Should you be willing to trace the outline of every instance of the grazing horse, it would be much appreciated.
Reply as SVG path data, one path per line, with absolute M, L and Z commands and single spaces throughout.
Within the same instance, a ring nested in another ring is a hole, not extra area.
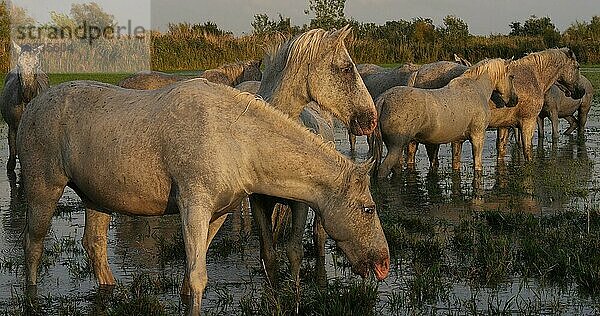
M 25 230 L 25 259 L 27 285 L 37 285 L 37 271 L 43 251 L 43 242 L 49 228 L 56 205 L 66 186 L 71 187 L 81 198 L 87 208 L 83 242 L 99 284 L 115 285 L 106 257 L 106 233 L 112 212 L 134 215 L 155 216 L 180 213 L 187 261 L 185 278 L 189 286 L 191 314 L 199 315 L 204 289 L 207 283 L 206 260 L 207 248 L 229 212 L 234 211 L 247 194 L 260 194 L 306 203 L 312 207 L 323 221 L 324 228 L 346 255 L 354 272 L 364 277 L 373 271 L 378 280 L 385 278 L 389 271 L 389 251 L 369 189 L 370 164 L 356 165 L 296 122 L 254 96 L 232 88 L 198 79 L 173 84 L 159 90 L 137 91 L 90 81 L 68 82 L 49 89 L 33 101 L 23 116 L 17 140 L 22 167 L 23 191 L 27 204 L 27 222 Z
M 343 42 L 351 30 L 347 27 L 341 29 L 327 32 L 319 29 L 309 31 L 273 47 L 266 55 L 264 61 L 265 67 L 258 94 L 276 108 L 295 119 L 300 119 L 301 114 L 308 103 L 314 101 L 322 112 L 327 112 L 339 120 L 354 134 L 363 135 L 371 133 L 377 124 L 377 117 L 374 104 Z M 280 201 L 264 195 L 251 195 L 250 200 L 252 212 L 260 232 L 261 256 L 269 279 L 275 283 L 277 271 L 277 262 L 273 243 L 272 214 L 276 203 Z M 291 265 L 291 272 L 298 289 L 300 265 L 303 254 L 302 240 L 308 212 L 308 205 L 291 201 L 290 205 L 292 217 L 292 234 L 288 243 L 287 252 Z M 323 257 L 324 241 L 322 230 L 318 229 L 321 233 L 317 234 L 316 247 Z
M 260 81 L 262 77 L 262 73 L 260 69 L 262 62 L 261 60 L 252 60 L 248 61 L 224 65 L 216 69 L 205 70 L 200 76 L 200 78 L 204 78 L 211 82 L 218 83 L 233 87 L 244 81 Z
M 579 135 L 582 135 L 584 130 L 593 97 L 594 91 L 592 84 L 586 77 L 580 74 L 579 85 L 585 92 L 584 96 L 580 99 L 574 99 L 569 96 L 565 95 L 565 88 L 557 84 L 552 85 L 550 89 L 545 94 L 543 107 L 537 119 L 538 129 L 538 136 L 540 140 L 544 138 L 544 119 L 549 118 L 552 124 L 552 141 L 559 139 L 558 130 L 558 118 L 564 118 L 568 121 L 570 126 L 563 134 L 570 135 L 577 127 Z M 572 115 L 577 111 L 579 116 L 576 118 Z
M 3 117 L 9 128 L 8 134 L 9 156 L 7 167 L 7 172 L 13 173 L 16 166 L 16 159 L 17 155 L 16 144 L 16 137 L 19 124 L 22 114 L 27 104 L 41 92 L 49 86 L 48 76 L 41 70 L 40 55 L 44 45 L 34 48 L 29 45 L 20 46 L 13 42 L 13 49 L 15 50 L 17 57 L 16 67 L 9 72 L 5 78 L 4 87 L 0 100 L 0 109 Z
M 467 70 L 466 61 L 461 59 L 461 63 L 457 63 L 446 61 L 441 61 L 419 66 L 411 64 L 407 64 L 396 69 L 387 72 L 380 72 L 363 78 L 366 85 L 375 101 L 384 91 L 396 86 L 411 86 L 419 88 L 432 89 L 440 88 L 446 85 L 453 79 L 461 75 Z M 408 147 L 408 163 L 414 165 L 414 158 L 418 144 L 415 142 L 411 142 Z M 370 153 L 380 149 L 378 148 L 373 149 L 374 144 L 371 134 L 367 137 Z M 351 133 L 349 136 L 351 151 L 353 151 L 355 146 L 355 138 Z
M 204 78 L 211 82 L 218 83 L 233 87 L 245 81 L 257 80 L 261 80 L 262 74 L 260 69 L 261 61 L 249 60 L 251 61 L 240 62 L 224 65 L 218 68 L 204 71 L 198 78 Z M 182 76 L 155 71 L 143 71 L 124 79 L 118 83 L 119 86 L 130 89 L 147 90 L 158 89 L 175 82 L 190 79 Z
M 342 122 L 352 131 L 358 135 L 371 133 L 375 128 L 377 121 L 375 106 L 356 70 L 344 44 L 344 40 L 351 30 L 347 28 L 327 32 L 321 29 L 312 30 L 299 35 L 272 48 L 265 57 L 265 68 L 258 94 L 276 108 L 285 113 L 293 119 L 299 120 L 302 111 L 308 103 L 315 101 L 321 110 L 331 114 Z M 266 195 L 254 194 L 250 196 L 252 212 L 260 232 L 261 254 L 269 279 L 275 281 L 277 264 L 274 252 L 271 217 L 275 203 L 283 201 Z M 297 201 L 288 201 L 292 206 L 293 234 L 289 243 L 288 252 L 292 268 L 292 273 L 299 285 L 300 262 L 303 255 L 302 238 L 309 207 Z M 106 240 L 106 231 L 110 219 L 108 215 L 89 209 L 86 213 L 87 220 L 97 222 L 91 227 L 104 227 L 93 232 L 100 239 Z M 190 292 L 186 283 L 182 287 L 182 295 Z M 100 250 L 100 256 L 106 257 L 106 245 Z M 324 239 L 319 239 L 319 245 L 324 245 Z
M 519 127 L 522 135 L 521 140 L 524 157 L 528 161 L 532 161 L 532 141 L 538 116 L 542 109 L 544 101 L 544 93 L 556 82 L 562 84 L 571 94 L 576 99 L 583 95 L 582 91 L 577 85 L 579 78 L 579 65 L 573 52 L 568 48 L 556 48 L 530 54 L 511 63 L 511 73 L 515 76 L 514 84 L 518 99 L 517 105 L 513 107 L 491 109 L 491 114 L 490 128 L 498 128 L 497 143 L 497 159 L 503 160 L 506 153 L 506 145 L 509 139 L 508 134 L 508 127 Z
M 378 98 L 377 107 L 381 109 L 377 136 L 375 142 L 379 143 L 384 142 L 388 150 L 388 154 L 378 170 L 378 178 L 387 177 L 392 171 L 397 172 L 402 169 L 402 155 L 405 148 L 412 139 L 428 144 L 438 144 L 447 143 L 469 139 L 473 146 L 474 168 L 477 172 L 482 170 L 482 156 L 484 139 L 490 116 L 488 102 L 494 90 L 499 92 L 505 102 L 509 102 L 514 93 L 511 74 L 508 69 L 510 62 L 502 59 L 483 60 L 440 89 L 422 89 L 411 87 L 396 87 L 387 91 Z M 377 162 L 381 161 L 381 150 L 374 154 Z

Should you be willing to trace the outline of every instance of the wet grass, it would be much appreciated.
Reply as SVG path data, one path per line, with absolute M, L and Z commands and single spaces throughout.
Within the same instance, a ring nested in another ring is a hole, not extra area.
M 230 285 L 212 279 L 207 290 L 211 293 L 205 309 L 207 314 L 286 315 L 295 313 L 317 315 L 433 314 L 485 312 L 495 314 L 573 311 L 574 307 L 562 299 L 561 293 L 574 293 L 586 307 L 583 311 L 595 310 L 594 302 L 600 299 L 600 206 L 596 205 L 586 210 L 563 211 L 541 215 L 515 211 L 509 212 L 495 210 L 473 211 L 460 220 L 452 221 L 420 215 L 404 214 L 385 209 L 381 210 L 381 218 L 392 256 L 391 278 L 381 284 L 351 277 L 346 260 L 339 253 L 333 256 L 341 275 L 330 278 L 326 288 L 318 286 L 314 277 L 314 258 L 307 256 L 301 271 L 303 281 L 299 300 L 286 266 L 282 265 L 281 282 L 274 288 L 263 282 L 262 273 L 258 268 L 253 278 L 242 283 L 242 296 L 232 294 Z M 109 292 L 86 293 L 75 295 L 40 296 L 36 310 L 42 314 L 65 315 L 91 314 L 100 315 L 174 315 L 185 311 L 185 306 L 177 299 L 182 275 L 172 272 L 147 273 L 136 272 Z M 60 264 L 66 265 L 72 280 L 93 277 L 80 244 L 72 236 L 55 239 L 47 248 L 45 268 Z M 166 264 L 182 264 L 184 259 L 176 254 L 180 252 L 181 237 L 174 236 L 157 243 L 160 250 L 172 249 L 164 259 Z M 246 244 L 232 234 L 232 238 L 219 238 L 212 257 L 239 254 L 245 250 L 234 243 Z M 31 308 L 26 298 L 16 294 L 0 303 L 8 315 L 24 315 Z M 527 286 L 532 282 L 539 293 L 558 291 L 554 296 L 521 294 L 521 289 L 506 290 L 506 286 Z M 3 260 L 0 267 L 14 271 L 22 260 L 13 261 Z M 457 295 L 457 286 L 466 288 L 470 295 Z
M 258 294 L 250 293 L 243 297 L 240 302 L 240 310 L 242 315 L 290 315 L 296 313 L 296 309 L 300 315 L 374 315 L 376 311 L 375 307 L 378 300 L 377 284 L 369 281 L 346 281 L 334 280 L 323 289 L 316 284 L 308 282 L 301 287 L 301 299 L 296 306 L 296 296 L 295 287 L 290 283 L 274 289 L 268 287 Z

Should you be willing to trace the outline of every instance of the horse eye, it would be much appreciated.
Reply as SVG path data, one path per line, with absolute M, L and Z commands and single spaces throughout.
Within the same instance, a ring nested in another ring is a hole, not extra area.
M 345 73 L 349 73 L 352 72 L 353 68 L 352 65 L 348 65 L 348 66 L 343 67 L 342 66 L 341 71 Z
M 376 208 L 373 204 L 373 206 L 363 206 L 363 212 L 367 214 L 374 214 L 376 210 Z

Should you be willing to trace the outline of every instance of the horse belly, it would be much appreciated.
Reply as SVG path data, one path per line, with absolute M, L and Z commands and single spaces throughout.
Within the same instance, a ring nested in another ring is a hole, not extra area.
M 106 210 L 134 215 L 160 215 L 168 212 L 171 187 L 171 180 L 162 169 L 157 158 L 149 153 L 130 155 L 105 149 L 96 151 L 92 150 L 93 155 L 77 154 L 71 154 L 67 166 L 67 174 L 74 189 L 83 199 L 97 207 Z
M 69 184 L 85 202 L 100 210 L 127 214 L 132 215 L 161 215 L 167 213 L 175 213 L 170 198 L 170 185 L 166 183 L 148 182 L 144 182 L 131 179 L 133 181 L 128 181 L 127 177 L 118 178 L 104 177 L 100 175 L 95 180 L 88 177 L 75 177 Z
M 425 133 L 418 135 L 418 138 L 421 142 L 435 144 L 443 144 L 462 139 L 464 139 L 467 135 L 471 121 L 468 121 L 463 118 L 455 117 L 451 117 L 446 120 L 438 120 L 433 128 L 432 128 Z

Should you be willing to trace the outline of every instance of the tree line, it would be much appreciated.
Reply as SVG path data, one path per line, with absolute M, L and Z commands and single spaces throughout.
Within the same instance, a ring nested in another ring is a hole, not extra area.
M 449 14 L 443 20 L 441 26 L 435 26 L 433 19 L 418 17 L 408 20 L 400 19 L 379 24 L 357 21 L 344 15 L 345 0 L 309 0 L 305 13 L 311 17 L 310 22 L 304 25 L 294 25 L 289 18 L 280 14 L 274 19 L 263 13 L 256 14 L 250 23 L 252 34 L 238 36 L 210 21 L 195 24 L 189 23 L 170 24 L 165 32 L 151 32 L 152 39 L 151 56 L 153 69 L 162 71 L 204 69 L 239 60 L 262 58 L 264 47 L 284 35 L 293 36 L 313 28 L 333 29 L 349 24 L 353 27 L 353 37 L 348 44 L 349 50 L 357 63 L 389 64 L 394 63 L 423 63 L 450 59 L 456 53 L 469 60 L 477 61 L 487 57 L 519 58 L 528 53 L 554 47 L 567 46 L 574 50 L 580 62 L 584 64 L 600 64 L 600 16 L 593 16 L 590 21 L 575 21 L 561 34 L 549 17 L 530 16 L 526 21 L 515 21 L 510 24 L 510 34 L 496 34 L 485 36 L 471 35 L 468 24 L 458 17 Z M 73 26 L 90 19 L 95 19 L 95 24 L 114 25 L 114 16 L 105 12 L 95 3 L 74 4 L 69 14 L 52 12 L 50 26 Z M 0 66 L 4 72 L 9 69 L 10 25 L 9 12 L 4 2 L 0 9 Z M 18 19 L 20 23 L 32 22 L 25 12 L 19 12 L 17 7 L 17 12 L 12 12 L 13 20 Z

